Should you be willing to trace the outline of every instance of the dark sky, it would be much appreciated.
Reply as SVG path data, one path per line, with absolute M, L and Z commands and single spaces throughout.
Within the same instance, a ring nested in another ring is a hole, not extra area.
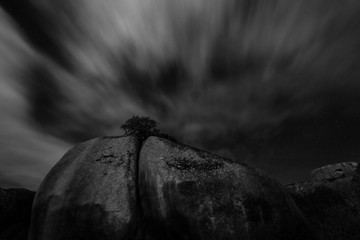
M 298 1 L 278 0 L 147 0 L 76 0 L 25 0 L 21 2 L 2 0 L 0 14 L 0 96 L 1 100 L 0 111 L 0 185 L 36 188 L 49 169 L 71 145 L 97 136 L 122 134 L 118 127 L 132 115 L 149 116 L 157 120 L 163 130 L 183 142 L 263 169 L 271 176 L 284 183 L 305 180 L 312 169 L 327 164 L 345 161 L 359 161 L 360 113 L 359 103 L 360 95 L 360 2 L 356 0 L 302 0 Z

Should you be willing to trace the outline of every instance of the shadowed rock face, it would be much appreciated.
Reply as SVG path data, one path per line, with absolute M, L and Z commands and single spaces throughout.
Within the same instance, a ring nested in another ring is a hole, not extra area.
M 35 193 L 31 191 L 24 189 L 0 189 L 0 240 L 26 240 L 27 238 L 30 222 L 31 209 Z
M 84 143 L 71 149 L 56 165 L 49 173 L 41 185 L 35 199 L 29 240 L 92 239 L 138 239 L 150 240 L 215 239 L 290 239 L 294 236 L 306 238 L 304 220 L 292 199 L 278 183 L 268 178 L 258 170 L 215 155 L 157 137 L 150 137 L 141 146 L 134 137 L 115 137 L 95 139 Z
M 155 137 L 149 137 L 141 149 L 139 167 L 139 186 L 145 224 L 153 239 L 261 239 L 260 234 L 267 239 L 282 239 L 278 233 L 283 231 L 284 222 L 285 218 L 299 220 L 299 212 L 292 201 L 279 184 L 268 178 L 258 171 L 249 167 L 215 155 Z
M 303 213 L 310 225 L 314 230 L 316 238 L 321 240 L 334 239 L 339 240 L 360 239 L 359 222 L 360 224 L 360 172 L 357 163 L 337 163 L 339 164 L 330 165 L 317 169 L 312 172 L 312 179 L 304 182 L 292 184 L 288 185 L 288 190 L 292 195 L 296 203 Z M 334 173 L 342 168 L 346 170 L 343 171 L 344 174 L 335 176 Z
M 30 240 L 85 239 L 132 239 L 135 232 L 136 223 L 136 207 L 135 164 L 137 157 L 137 140 L 131 137 L 123 138 L 103 138 L 91 140 L 73 148 L 63 157 L 49 173 L 41 185 L 35 199 L 30 236 Z

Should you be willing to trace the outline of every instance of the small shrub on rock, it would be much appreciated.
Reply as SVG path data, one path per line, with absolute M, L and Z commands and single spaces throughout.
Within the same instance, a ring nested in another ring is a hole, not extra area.
M 126 136 L 130 136 L 130 135 L 138 137 L 141 142 L 142 142 L 151 136 L 155 136 L 167 139 L 176 142 L 176 139 L 166 134 L 161 132 L 157 127 L 158 127 L 158 123 L 154 120 L 149 117 L 145 117 L 133 116 L 124 123 L 121 127 L 124 131 Z

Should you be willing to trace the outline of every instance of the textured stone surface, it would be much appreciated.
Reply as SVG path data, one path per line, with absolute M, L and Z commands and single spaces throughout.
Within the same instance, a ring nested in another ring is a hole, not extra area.
M 346 186 L 355 182 L 360 175 L 360 173 L 357 162 L 342 162 L 344 163 L 339 163 L 325 166 L 315 169 L 311 172 L 311 179 L 302 182 L 294 183 L 287 185 L 287 189 L 294 193 L 299 194 L 307 194 L 313 192 L 316 188 L 323 187 L 332 189 L 337 191 L 341 191 Z
M 137 140 L 131 137 L 108 137 L 90 140 L 75 147 L 68 151 L 49 173 L 41 184 L 34 201 L 31 229 L 29 239 L 34 240 L 97 239 L 132 239 L 136 228 L 136 176 L 136 164 L 138 148 Z
M 307 181 L 288 185 L 288 189 L 298 206 L 301 210 L 314 231 L 316 239 L 334 239 L 339 240 L 360 239 L 359 222 L 360 224 L 360 173 L 359 168 L 353 170 L 352 166 L 358 165 L 354 163 L 340 163 L 333 165 L 325 166 L 313 171 L 317 176 Z M 335 177 L 334 172 L 342 167 L 348 170 L 343 174 Z
M 358 166 L 358 163 L 354 162 L 341 162 L 343 163 L 338 163 L 329 165 L 316 169 L 311 172 L 311 178 L 320 180 L 323 179 L 336 179 L 344 177 L 353 176 Z
M 0 189 L 0 240 L 26 240 L 30 224 L 30 218 L 32 205 L 35 194 L 34 192 L 24 189 Z
M 245 165 L 236 163 L 209 153 L 151 136 L 144 143 L 141 150 L 139 164 L 139 183 L 140 195 L 144 217 L 145 232 L 148 239 L 288 239 L 301 236 L 304 232 L 297 232 L 302 226 L 302 217 L 292 200 L 278 183 L 268 178 L 260 172 Z M 294 228 L 288 224 L 294 224 Z
M 219 156 L 164 139 L 155 137 L 148 138 L 142 145 L 133 137 L 113 137 L 94 139 L 74 147 L 58 162 L 45 178 L 35 196 L 29 240 L 97 239 L 142 240 L 199 240 L 204 239 L 215 240 L 249 239 L 285 240 L 298 238 L 311 239 L 303 216 L 286 190 L 274 180 L 268 178 L 260 171 Z

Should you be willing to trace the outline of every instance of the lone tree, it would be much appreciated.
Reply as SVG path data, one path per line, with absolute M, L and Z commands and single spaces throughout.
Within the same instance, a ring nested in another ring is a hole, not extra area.
M 126 136 L 130 136 L 130 135 L 138 137 L 141 142 L 142 142 L 148 138 L 148 137 L 153 136 L 161 137 L 176 142 L 176 139 L 173 138 L 168 135 L 161 132 L 157 127 L 158 127 L 158 123 L 154 120 L 149 117 L 145 117 L 133 116 L 124 123 L 121 127 L 124 131 Z
M 156 136 L 160 134 L 160 130 L 157 128 L 158 124 L 157 122 L 149 117 L 143 117 L 133 116 L 133 117 L 127 120 L 121 127 L 124 131 L 126 136 L 132 135 L 137 137 L 142 141 L 143 141 L 150 136 Z

